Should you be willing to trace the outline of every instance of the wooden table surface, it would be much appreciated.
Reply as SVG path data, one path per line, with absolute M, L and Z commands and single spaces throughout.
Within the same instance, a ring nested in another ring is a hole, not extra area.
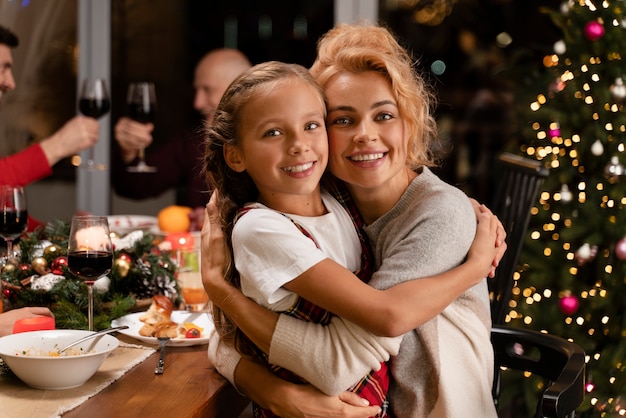
M 158 351 L 124 375 L 101 392 L 88 400 L 75 409 L 63 415 L 63 418 L 83 418 L 96 416 L 100 418 L 163 417 L 189 418 L 194 417 L 218 417 L 222 418 L 238 417 L 248 404 L 248 400 L 240 395 L 212 366 L 207 357 L 207 345 L 190 347 L 167 347 L 164 374 L 155 376 L 154 370 L 159 355 Z

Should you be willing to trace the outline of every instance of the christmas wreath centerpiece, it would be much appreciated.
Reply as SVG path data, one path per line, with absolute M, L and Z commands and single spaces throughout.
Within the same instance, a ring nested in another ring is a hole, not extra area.
M 4 301 L 12 308 L 28 306 L 48 306 L 54 313 L 57 328 L 78 329 L 87 329 L 87 318 L 88 296 L 86 284 L 67 270 L 67 244 L 70 227 L 70 222 L 58 220 L 49 223 L 44 227 L 23 235 L 20 240 L 16 258 L 2 267 L 1 274 Z M 153 295 L 164 295 L 179 303 L 180 298 L 175 278 L 176 266 L 170 251 L 160 249 L 153 235 L 139 230 L 122 237 L 112 234 L 114 253 L 112 271 L 94 284 L 94 324 L 96 329 L 109 328 L 111 320 L 147 306 Z

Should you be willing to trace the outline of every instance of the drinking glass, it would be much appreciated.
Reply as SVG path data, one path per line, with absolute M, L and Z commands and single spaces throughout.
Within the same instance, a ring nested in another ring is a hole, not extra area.
M 201 258 L 200 249 L 180 249 L 177 253 L 177 262 L 178 266 L 177 277 L 178 284 L 181 291 L 183 300 L 187 311 L 194 312 L 199 312 L 203 311 L 207 308 L 208 300 L 208 296 L 203 285 L 200 269 L 200 264 Z
M 21 235 L 26 230 L 28 217 L 26 207 L 25 195 L 22 187 L 4 185 L 0 185 L 0 236 L 7 242 L 7 252 L 5 260 L 6 265 L 12 260 L 14 255 L 13 246 L 13 241 Z M 4 295 L 3 291 L 2 280 L 0 280 L 0 313 L 4 311 Z
M 101 78 L 86 78 L 82 83 L 79 95 L 78 108 L 81 114 L 98 119 L 110 111 L 111 104 L 105 80 Z M 96 163 L 94 157 L 94 147 L 89 148 L 89 156 L 87 162 L 80 166 L 91 171 L 101 171 L 107 168 L 105 165 L 100 163 Z
M 156 98 L 155 87 L 152 82 L 133 82 L 129 84 L 127 98 L 128 116 L 132 119 L 140 123 L 153 123 L 156 111 Z M 156 172 L 158 168 L 146 165 L 144 150 L 142 147 L 138 152 L 139 161 L 136 166 L 128 167 L 128 172 Z
M 1 213 L 0 220 L 0 236 L 7 242 L 7 251 L 6 260 L 8 261 L 12 259 L 14 255 L 13 248 L 13 241 L 21 235 L 26 230 L 28 217 L 26 206 L 26 201 L 24 191 L 22 187 L 6 185 L 0 186 L 0 209 Z
M 112 268 L 113 256 L 112 245 L 107 217 L 101 216 L 76 216 L 72 218 L 68 246 L 68 270 L 85 282 L 88 288 L 88 318 L 89 330 L 94 330 L 93 315 L 94 306 L 93 297 L 93 284 L 99 278 L 110 272 Z

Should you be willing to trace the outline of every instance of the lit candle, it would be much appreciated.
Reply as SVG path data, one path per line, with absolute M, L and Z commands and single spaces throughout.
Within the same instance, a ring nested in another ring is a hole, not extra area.
M 169 242 L 171 245 L 171 250 L 188 249 L 193 249 L 195 244 L 193 235 L 188 232 L 182 232 L 180 233 L 173 233 L 169 234 L 165 237 L 165 241 Z
M 44 316 L 34 316 L 36 317 L 26 318 L 15 321 L 13 328 L 13 334 L 24 332 L 42 330 L 51 330 L 55 329 L 55 321 L 54 317 Z
M 104 228 L 100 226 L 94 226 L 81 229 L 76 232 L 76 239 L 77 247 L 81 250 L 93 250 L 102 249 L 106 247 L 107 237 L 106 232 Z

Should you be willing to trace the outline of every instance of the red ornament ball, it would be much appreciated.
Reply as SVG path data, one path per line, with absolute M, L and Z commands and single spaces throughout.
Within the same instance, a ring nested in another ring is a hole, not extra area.
M 4 297 L 9 298 L 7 297 L 11 296 L 11 291 L 8 289 L 3 289 L 3 293 Z
M 584 31 L 585 35 L 589 40 L 594 41 L 598 40 L 603 36 L 605 31 L 603 25 L 596 21 L 591 21 L 585 25 Z
M 618 241 L 615 246 L 615 254 L 618 259 L 624 261 L 626 261 L 626 237 Z
M 571 315 L 577 311 L 579 306 L 579 301 L 577 297 L 572 295 L 568 295 L 560 298 L 559 303 L 559 307 L 562 312 L 566 315 Z
M 132 263 L 132 258 L 129 254 L 125 253 L 121 253 L 118 257 L 118 259 L 127 261 L 128 263 Z
M 67 267 L 68 263 L 67 258 L 66 256 L 62 256 L 58 257 L 54 260 L 53 261 L 51 265 L 51 270 L 53 274 L 58 275 L 63 275 L 63 267 Z

